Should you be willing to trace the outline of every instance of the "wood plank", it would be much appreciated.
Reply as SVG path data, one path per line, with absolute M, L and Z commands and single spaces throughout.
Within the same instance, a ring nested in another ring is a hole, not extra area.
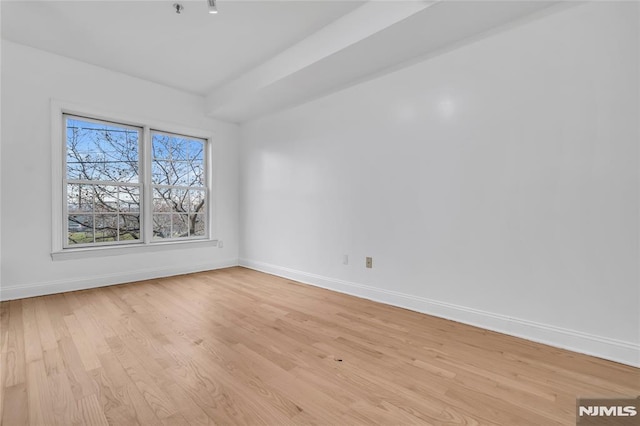
M 215 423 L 197 403 L 176 383 L 171 383 L 164 387 L 165 391 L 167 392 L 180 408 L 180 413 L 190 425 L 199 426 L 197 425 L 205 426 L 214 425 Z
M 110 351 L 102 332 L 102 329 L 95 318 L 91 313 L 94 305 L 88 304 L 81 308 L 74 310 L 74 314 L 80 325 L 85 335 L 92 346 L 96 354 L 101 354 Z
M 29 299 L 25 299 L 22 304 L 22 312 L 23 330 L 25 346 L 25 353 L 24 355 L 26 364 L 39 360 L 43 358 L 41 341 L 35 311 L 36 298 Z
M 107 419 L 97 399 L 96 395 L 90 395 L 81 399 L 77 402 L 78 410 L 82 417 L 84 425 L 109 426 Z
M 66 372 L 63 370 L 52 374 L 47 374 L 54 416 L 56 420 L 56 424 L 63 425 L 77 425 L 82 424 L 82 418 L 77 406 L 77 402 L 70 385 Z
M 113 352 L 108 352 L 110 353 L 98 355 L 103 366 L 104 372 L 100 371 L 95 372 L 101 377 L 97 380 L 101 387 L 101 395 L 103 408 L 108 419 L 115 417 L 124 417 L 128 419 L 127 424 L 133 424 L 138 423 L 142 425 L 160 424 L 160 421 L 136 386 L 127 374 L 122 365 Z
M 39 359 L 28 363 L 27 368 L 27 385 L 28 407 L 28 413 L 29 423 L 36 425 L 49 425 L 56 424 L 55 416 L 55 412 L 53 408 L 53 401 L 50 387 L 43 360 Z
M 56 348 L 43 351 L 43 359 L 47 376 L 52 376 L 57 374 L 66 372 L 66 367 L 61 353 L 56 345 Z
M 84 367 L 76 347 L 71 337 L 65 337 L 59 341 L 59 349 L 65 365 L 65 371 L 72 391 L 76 400 L 78 400 L 90 395 L 94 394 L 98 391 L 98 387 Z
M 173 400 L 161 389 L 154 377 L 159 376 L 164 376 L 164 371 L 157 368 L 151 372 L 147 370 L 149 358 L 141 358 L 130 351 L 122 340 L 116 337 L 113 337 L 106 340 L 111 350 L 115 355 L 129 377 L 138 389 L 153 411 L 157 418 L 162 419 L 169 417 L 178 412 Z
M 64 338 L 71 338 L 69 331 L 65 322 L 64 321 L 64 317 L 73 313 L 67 302 L 64 294 L 56 294 L 54 295 L 50 295 L 43 298 L 46 302 L 46 306 L 50 321 L 56 340 L 59 341 Z
M 47 310 L 47 302 L 44 297 L 35 298 L 35 311 L 37 327 L 39 332 L 42 350 L 45 351 L 55 349 L 57 349 L 57 340 L 50 318 L 50 316 Z
M 3 396 L 4 406 L 3 414 L 1 418 L 2 425 L 27 425 L 29 420 L 28 414 L 29 410 L 28 403 L 27 387 L 26 382 L 19 384 L 4 388 Z
M 22 303 L 19 301 L 4 302 L 3 304 L 2 346 L 0 350 L 1 361 L 0 368 L 0 376 L 2 379 L 0 382 L 4 386 L 9 387 L 25 383 L 26 379 L 26 369 L 25 358 L 24 337 L 22 315 Z
M 88 371 L 102 367 L 97 357 L 96 349 L 89 338 L 87 336 L 75 315 L 70 315 L 63 317 L 70 334 L 85 370 Z

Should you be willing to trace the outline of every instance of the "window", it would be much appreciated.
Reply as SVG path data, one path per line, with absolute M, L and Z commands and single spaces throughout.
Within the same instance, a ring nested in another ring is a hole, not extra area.
M 152 149 L 153 155 L 151 175 L 153 194 L 153 240 L 160 240 L 170 238 L 180 238 L 201 237 L 205 236 L 206 210 L 206 195 L 204 159 L 205 141 L 196 139 L 152 131 Z
M 65 142 L 64 147 L 64 235 L 63 248 L 73 248 L 167 242 L 208 239 L 208 197 L 207 160 L 208 140 L 137 126 L 89 118 L 77 115 L 63 114 Z
M 140 240 L 141 220 L 140 196 L 141 192 L 139 154 L 142 129 L 133 127 L 70 116 L 66 116 L 66 194 L 68 237 L 67 247 L 105 243 L 130 243 Z

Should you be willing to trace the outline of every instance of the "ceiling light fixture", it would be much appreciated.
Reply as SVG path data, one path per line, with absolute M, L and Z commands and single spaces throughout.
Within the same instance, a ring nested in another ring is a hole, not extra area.
M 217 14 L 218 12 L 216 4 L 216 0 L 207 0 L 208 2 L 208 12 L 211 14 Z
M 181 13 L 184 8 L 184 6 L 178 3 L 174 3 L 173 6 L 177 14 L 181 14 Z

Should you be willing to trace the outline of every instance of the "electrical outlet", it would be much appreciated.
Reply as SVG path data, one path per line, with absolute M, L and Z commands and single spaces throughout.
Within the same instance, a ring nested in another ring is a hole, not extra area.
M 223 248 L 224 244 L 222 240 L 219 240 L 218 242 L 218 246 L 219 248 Z
M 372 257 L 366 257 L 366 268 L 372 268 Z
M 348 265 L 349 261 L 348 255 L 346 254 L 344 255 L 343 256 L 343 263 L 344 265 Z

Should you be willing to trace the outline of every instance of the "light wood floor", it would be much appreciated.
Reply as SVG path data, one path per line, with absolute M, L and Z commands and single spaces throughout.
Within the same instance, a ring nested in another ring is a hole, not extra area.
M 428 424 L 575 425 L 575 396 L 632 396 L 640 393 L 640 370 L 460 324 L 308 286 L 242 268 L 216 271 L 1 303 L 1 352 L 2 392 L 0 411 L 3 425 L 62 425 L 85 424 L 140 425 L 225 424 L 308 424 L 331 425 L 374 424 Z

